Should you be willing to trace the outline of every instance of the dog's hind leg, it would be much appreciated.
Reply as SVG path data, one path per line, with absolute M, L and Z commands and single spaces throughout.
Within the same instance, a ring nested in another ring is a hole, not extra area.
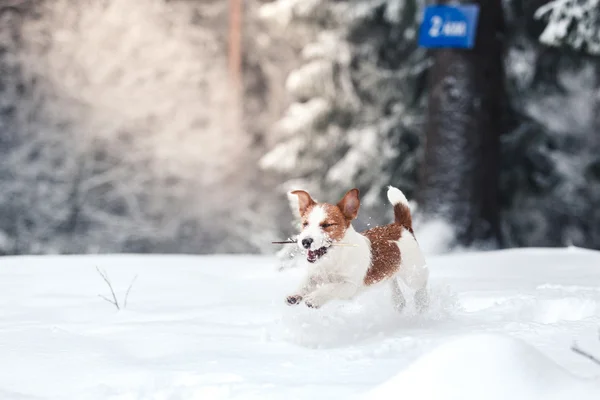
M 415 306 L 418 312 L 423 312 L 428 308 L 429 304 L 429 296 L 427 288 L 427 286 L 423 286 L 422 288 L 418 289 L 415 293 L 414 297 L 415 301 Z
M 429 275 L 429 271 L 425 259 L 417 242 L 414 236 L 405 230 L 397 243 L 401 253 L 401 263 L 398 276 L 408 287 L 414 293 L 414 297 L 416 309 L 420 312 L 424 311 L 428 307 L 429 301 L 427 288 Z
M 390 278 L 390 282 L 393 305 L 397 312 L 401 312 L 404 308 L 406 304 L 405 298 L 402 292 L 396 277 Z
M 429 294 L 428 290 L 429 270 L 425 267 L 419 268 L 414 280 L 413 281 L 414 286 L 416 286 L 416 290 L 414 294 L 415 306 L 417 311 L 421 313 L 428 309 L 429 305 Z

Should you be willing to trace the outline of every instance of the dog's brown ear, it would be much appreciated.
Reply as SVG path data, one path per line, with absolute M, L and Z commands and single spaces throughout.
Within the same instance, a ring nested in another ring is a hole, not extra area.
M 290 194 L 299 196 L 298 197 L 298 203 L 299 211 L 301 216 L 305 214 L 308 209 L 312 206 L 316 204 L 316 203 L 311 197 L 309 193 L 303 190 L 295 190 L 291 192 L 290 193 Z
M 355 188 L 346 193 L 342 199 L 337 205 L 344 215 L 347 220 L 353 220 L 357 217 L 360 206 L 359 190 Z

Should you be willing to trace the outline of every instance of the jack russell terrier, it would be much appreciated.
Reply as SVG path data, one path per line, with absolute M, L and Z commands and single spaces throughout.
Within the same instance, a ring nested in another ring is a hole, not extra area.
M 428 301 L 427 289 L 428 271 L 425 261 L 412 229 L 412 218 L 407 199 L 399 189 L 390 186 L 386 195 L 392 204 L 395 218 L 393 223 L 372 228 L 361 233 L 355 231 L 351 223 L 357 217 L 360 205 L 359 189 L 351 189 L 338 204 L 321 203 L 315 202 L 307 191 L 297 190 L 290 193 L 298 197 L 299 212 L 303 228 L 297 239 L 297 245 L 307 253 L 308 273 L 296 292 L 286 298 L 287 305 L 298 305 L 303 301 L 309 307 L 317 309 L 333 299 L 351 299 L 369 287 L 381 282 L 387 281 L 391 287 L 394 306 L 399 312 L 404 308 L 406 301 L 397 280 L 401 279 L 414 293 L 415 304 L 420 311 L 427 307 Z

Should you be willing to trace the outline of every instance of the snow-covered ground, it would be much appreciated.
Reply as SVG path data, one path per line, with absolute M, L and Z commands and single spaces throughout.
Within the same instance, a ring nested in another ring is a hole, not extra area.
M 284 296 L 292 291 L 303 272 L 299 268 L 278 272 L 275 259 L 255 256 L 92 256 L 10 257 L 0 259 L 0 399 L 203 399 L 493 399 L 545 399 L 600 398 L 600 367 L 569 350 L 573 342 L 600 356 L 600 252 L 572 249 L 531 249 L 481 253 L 468 253 L 431 257 L 431 310 L 419 316 L 409 307 L 402 316 L 394 312 L 386 286 L 373 290 L 351 302 L 332 303 L 319 310 L 284 306 Z M 106 270 L 121 301 L 133 276 L 138 276 L 129 296 L 127 309 L 119 311 L 98 296 L 111 294 L 95 267 Z

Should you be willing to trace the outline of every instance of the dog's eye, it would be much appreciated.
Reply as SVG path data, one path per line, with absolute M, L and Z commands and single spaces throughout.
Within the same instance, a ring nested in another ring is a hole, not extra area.
M 308 226 L 308 222 L 303 222 L 302 226 L 305 228 Z
M 337 224 L 329 223 L 323 223 L 325 224 L 321 224 L 322 229 L 323 228 L 327 228 L 335 225 Z

